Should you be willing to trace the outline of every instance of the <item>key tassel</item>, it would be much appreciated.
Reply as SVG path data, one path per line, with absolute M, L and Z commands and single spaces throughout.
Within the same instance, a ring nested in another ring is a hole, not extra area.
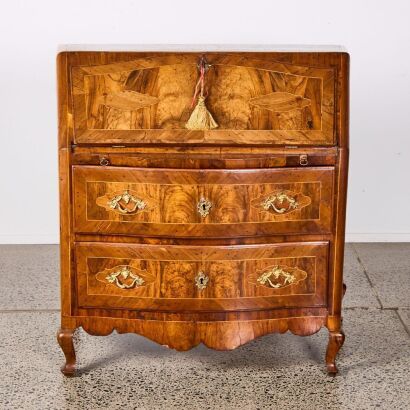
M 218 125 L 207 108 L 205 104 L 205 98 L 199 95 L 197 104 L 192 113 L 186 125 L 186 129 L 196 130 L 213 129 L 218 127 Z
M 197 103 L 189 119 L 185 125 L 187 129 L 194 130 L 205 130 L 214 129 L 218 127 L 218 125 L 207 108 L 205 102 L 204 88 L 205 78 L 205 74 L 207 66 L 208 66 L 204 57 L 201 57 L 199 64 L 200 73 L 200 77 L 197 84 L 195 89 L 195 93 L 192 102 L 191 107 L 193 106 L 197 98 L 198 92 L 200 90 Z

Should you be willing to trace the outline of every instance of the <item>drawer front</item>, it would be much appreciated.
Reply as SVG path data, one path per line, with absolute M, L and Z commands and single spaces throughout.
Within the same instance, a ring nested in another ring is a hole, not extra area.
M 295 169 L 229 170 L 194 170 L 148 169 L 74 166 L 75 230 L 82 233 L 120 234 L 146 236 L 195 237 L 199 236 L 216 237 L 229 237 L 297 233 L 329 233 L 331 228 L 334 168 L 330 167 Z
M 81 243 L 76 246 L 78 301 L 79 307 L 95 307 L 106 308 L 175 311 L 233 311 L 267 309 L 282 307 L 317 307 L 326 305 L 328 242 L 303 243 L 221 246 L 140 245 Z
M 284 59 L 284 55 L 272 53 L 257 57 L 241 53 L 233 54 L 207 53 L 205 57 L 211 65 L 205 76 L 207 95 L 205 103 L 216 124 L 214 129 L 186 129 L 193 110 L 191 104 L 199 75 L 197 64 L 201 55 L 194 53 L 181 53 L 154 55 L 129 54 L 125 55 L 110 55 L 99 64 L 96 57 L 87 59 L 87 54 L 71 68 L 71 89 L 73 101 L 74 135 L 77 144 L 159 144 L 258 144 L 335 145 L 335 92 L 338 84 L 335 67 L 341 55 L 323 55 L 319 62 L 305 59 L 304 63 L 292 63 L 292 59 L 303 60 L 301 56 L 289 54 L 284 62 L 279 62 L 274 59 Z

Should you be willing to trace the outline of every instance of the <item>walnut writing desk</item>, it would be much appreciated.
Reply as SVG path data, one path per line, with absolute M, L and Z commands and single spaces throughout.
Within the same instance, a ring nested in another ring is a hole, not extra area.
M 326 362 L 329 373 L 336 373 L 335 357 L 344 340 L 341 324 L 341 307 L 344 290 L 342 277 L 348 158 L 348 54 L 340 49 L 242 49 L 233 46 L 225 48 L 182 49 L 158 50 L 153 47 L 137 50 L 66 49 L 58 55 L 60 207 L 61 211 L 61 280 L 62 316 L 58 339 L 66 358 L 62 372 L 71 376 L 75 369 L 75 354 L 72 336 L 78 326 L 93 335 L 107 335 L 113 331 L 134 332 L 174 349 L 187 350 L 201 343 L 213 349 L 228 350 L 271 332 L 290 332 L 302 336 L 311 335 L 325 326 L 330 331 Z

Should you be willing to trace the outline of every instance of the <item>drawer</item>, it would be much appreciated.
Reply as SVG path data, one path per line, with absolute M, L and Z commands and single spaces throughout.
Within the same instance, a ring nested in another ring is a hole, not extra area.
M 336 66 L 340 64 L 341 55 L 322 53 L 321 68 L 317 62 L 309 65 L 310 59 L 292 54 L 266 53 L 259 56 L 243 53 L 208 53 L 204 56 L 211 65 L 205 76 L 207 95 L 205 103 L 216 123 L 216 129 L 187 129 L 187 123 L 193 110 L 191 104 L 199 74 L 197 65 L 201 54 L 194 53 L 126 54 L 106 53 L 100 63 L 96 57 L 79 56 L 71 70 L 71 91 L 73 103 L 74 136 L 76 144 L 180 144 L 261 145 L 265 144 L 290 145 L 335 145 L 335 91 L 339 85 Z
M 147 236 L 190 237 L 206 236 L 211 237 L 230 237 L 298 233 L 330 233 L 331 227 L 334 167 L 244 170 L 187 170 L 73 166 L 75 212 L 75 230 L 79 233 L 93 233 Z
M 102 243 L 80 243 L 76 245 L 77 272 L 76 277 L 79 307 L 88 308 L 126 309 L 174 311 L 230 311 L 257 310 L 290 307 L 318 307 L 326 305 L 327 281 L 328 242 L 308 242 L 304 243 L 292 243 L 222 246 L 139 245 Z

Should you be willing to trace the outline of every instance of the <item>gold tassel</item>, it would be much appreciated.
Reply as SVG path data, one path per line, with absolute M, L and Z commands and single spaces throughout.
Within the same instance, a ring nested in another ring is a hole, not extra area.
M 205 97 L 200 95 L 196 106 L 191 114 L 190 118 L 186 124 L 186 128 L 192 130 L 201 130 L 214 129 L 218 127 L 218 125 L 207 108 L 205 104 Z

